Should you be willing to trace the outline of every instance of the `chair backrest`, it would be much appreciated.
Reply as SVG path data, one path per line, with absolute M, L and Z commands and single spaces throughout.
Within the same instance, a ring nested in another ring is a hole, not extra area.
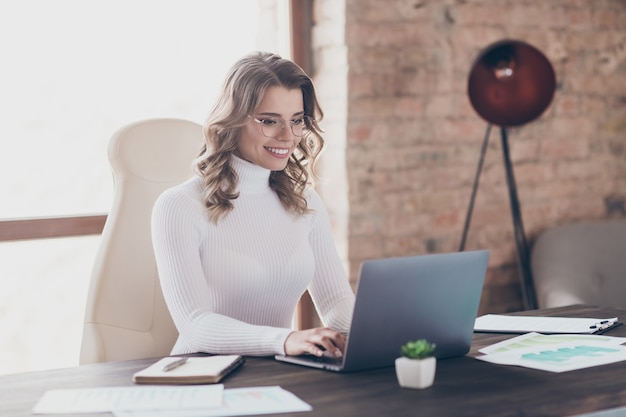
M 539 309 L 580 303 L 616 307 L 626 307 L 626 221 L 612 221 L 610 222 L 591 222 L 559 226 L 547 230 L 538 237 L 531 251 L 531 262 Z
M 203 141 L 201 125 L 189 121 L 176 119 L 151 119 L 137 122 L 122 128 L 113 135 L 109 142 L 108 155 L 114 177 L 114 193 L 113 204 L 103 229 L 101 245 L 93 267 L 86 310 L 80 356 L 80 364 L 87 363 L 155 357 L 169 354 L 178 335 L 163 298 L 157 272 L 151 241 L 151 212 L 156 198 L 167 188 L 180 183 L 193 176 L 192 161 L 198 155 Z

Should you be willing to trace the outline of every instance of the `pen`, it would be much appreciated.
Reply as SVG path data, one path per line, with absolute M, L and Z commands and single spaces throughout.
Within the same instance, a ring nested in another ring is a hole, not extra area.
M 170 371 L 184 364 L 187 360 L 186 356 L 185 358 L 182 358 L 175 361 L 167 364 L 163 366 L 162 371 L 166 372 L 169 371 Z
M 607 320 L 603 320 L 598 323 L 594 324 L 590 326 L 590 329 L 598 329 L 600 330 L 605 329 L 609 327 L 614 324 L 611 321 Z

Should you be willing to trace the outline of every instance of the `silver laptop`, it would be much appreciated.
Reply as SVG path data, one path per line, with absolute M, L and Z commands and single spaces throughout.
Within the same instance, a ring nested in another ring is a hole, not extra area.
M 392 366 L 400 353 L 400 346 L 410 340 L 424 338 L 436 344 L 435 356 L 440 359 L 462 356 L 469 352 L 489 257 L 488 250 L 473 251 L 368 260 L 362 263 L 358 284 L 352 322 L 343 358 L 317 357 L 310 355 L 296 356 L 276 355 L 276 360 L 338 372 L 347 372 Z

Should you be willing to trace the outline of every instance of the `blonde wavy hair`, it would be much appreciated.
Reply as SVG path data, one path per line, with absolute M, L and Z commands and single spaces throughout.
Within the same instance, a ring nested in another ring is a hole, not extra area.
M 234 64 L 225 80 L 221 94 L 209 115 L 203 129 L 205 143 L 198 157 L 194 162 L 194 170 L 202 178 L 204 190 L 204 202 L 209 214 L 210 220 L 215 223 L 233 209 L 232 201 L 238 198 L 238 177 L 231 164 L 232 156 L 237 149 L 242 127 L 249 121 L 249 115 L 254 114 L 268 88 L 277 86 L 289 89 L 301 89 L 303 98 L 304 114 L 311 117 L 312 122 L 307 127 L 307 134 L 303 137 L 291 156 L 284 170 L 270 172 L 269 184 L 272 190 L 276 193 L 285 209 L 297 215 L 303 215 L 309 212 L 304 194 L 306 188 L 316 180 L 315 165 L 324 143 L 317 121 L 324 116 L 317 100 L 312 80 L 298 65 L 273 53 L 257 52 L 242 58 Z

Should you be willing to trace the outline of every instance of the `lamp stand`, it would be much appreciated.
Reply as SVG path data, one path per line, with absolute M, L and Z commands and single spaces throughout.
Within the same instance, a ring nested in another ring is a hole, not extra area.
M 517 253 L 519 274 L 522 296 L 523 305 L 525 310 L 536 309 L 536 298 L 530 265 L 530 259 L 527 241 L 525 235 L 520 207 L 512 165 L 510 157 L 508 139 L 506 128 L 500 127 L 501 135 L 502 149 L 511 209 Z M 463 230 L 459 251 L 464 251 L 468 231 L 473 210 L 475 197 L 478 186 L 491 129 L 491 125 L 488 125 L 481 149 L 479 161 L 473 185 L 472 192 Z

